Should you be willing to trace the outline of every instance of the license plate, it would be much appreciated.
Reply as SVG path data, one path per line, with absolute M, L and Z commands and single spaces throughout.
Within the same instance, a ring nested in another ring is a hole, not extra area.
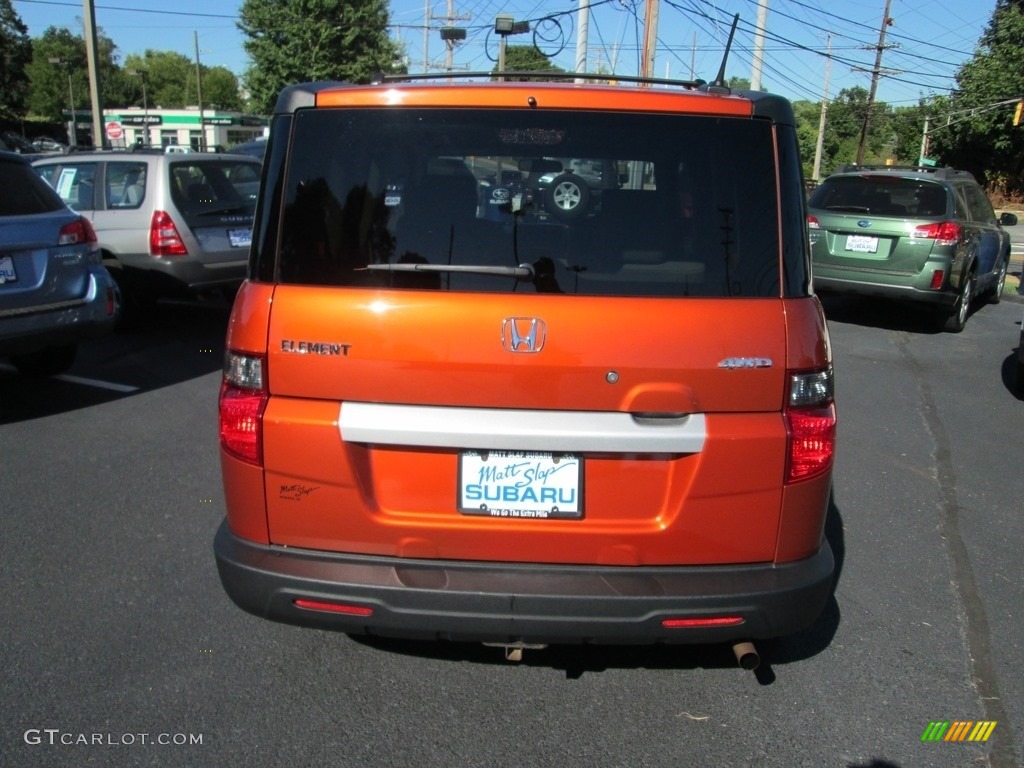
M 251 229 L 229 229 L 228 234 L 229 242 L 232 247 L 247 247 L 251 245 L 251 238 L 252 236 Z
M 14 282 L 17 280 L 17 276 L 12 256 L 0 257 L 0 283 Z
M 878 238 L 874 237 L 858 235 L 851 235 L 847 237 L 846 250 L 859 253 L 876 253 L 878 248 Z
M 532 452 L 484 451 L 468 451 L 460 454 L 458 500 L 459 509 L 463 514 L 512 518 L 579 519 L 583 516 L 582 491 L 582 458 L 576 455 Z

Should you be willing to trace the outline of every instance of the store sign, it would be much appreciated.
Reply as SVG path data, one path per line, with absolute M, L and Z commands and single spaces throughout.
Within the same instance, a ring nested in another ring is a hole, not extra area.
M 121 116 L 120 121 L 123 125 L 131 126 L 162 125 L 163 119 L 161 115 L 130 115 L 130 116 Z

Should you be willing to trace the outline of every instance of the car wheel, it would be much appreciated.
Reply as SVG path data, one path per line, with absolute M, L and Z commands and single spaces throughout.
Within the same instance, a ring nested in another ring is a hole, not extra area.
M 995 285 L 987 297 L 989 304 L 997 304 L 1000 302 L 1007 276 L 1009 256 L 1008 254 L 1002 261 L 997 274 Z
M 564 220 L 570 220 L 578 218 L 585 214 L 590 200 L 590 190 L 586 183 L 572 173 L 563 173 L 553 179 L 549 185 L 544 189 L 544 201 L 547 210 L 557 218 Z
M 946 318 L 944 328 L 947 332 L 958 333 L 965 328 L 969 314 L 976 281 L 975 275 L 972 270 L 962 282 L 960 292 L 951 314 Z
M 44 377 L 62 373 L 70 368 L 74 362 L 77 352 L 77 345 L 70 344 L 62 346 L 48 348 L 27 354 L 12 356 L 11 360 L 15 367 L 22 375 Z

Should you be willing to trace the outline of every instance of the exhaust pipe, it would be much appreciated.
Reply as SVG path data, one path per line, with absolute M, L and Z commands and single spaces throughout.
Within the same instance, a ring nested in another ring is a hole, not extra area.
M 749 671 L 755 670 L 759 665 L 760 661 L 760 657 L 753 643 L 748 641 L 735 643 L 732 647 L 735 657 L 740 667 Z

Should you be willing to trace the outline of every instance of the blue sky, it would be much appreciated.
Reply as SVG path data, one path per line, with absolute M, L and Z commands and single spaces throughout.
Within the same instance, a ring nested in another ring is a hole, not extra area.
M 845 87 L 869 87 L 886 0 L 768 0 L 762 86 L 793 99 L 820 100 L 824 92 L 829 35 L 832 47 L 828 91 L 832 99 Z M 491 31 L 496 14 L 505 13 L 532 23 L 539 47 L 565 69 L 575 68 L 578 2 L 530 2 L 522 0 L 451 0 L 391 0 L 392 35 L 405 46 L 411 72 L 444 67 L 447 51 L 438 32 L 451 8 L 451 25 L 467 28 L 467 39 L 452 51 L 453 69 L 481 71 L 493 68 L 498 41 Z M 971 57 L 994 9 L 996 0 L 892 0 L 878 98 L 896 106 L 915 105 L 920 97 L 949 93 L 957 67 Z M 97 24 L 116 42 L 120 56 L 151 49 L 174 50 L 193 59 L 197 34 L 201 61 L 208 66 L 223 65 L 240 75 L 248 65 L 241 34 L 235 26 L 240 0 L 94 0 Z M 758 0 L 660 0 L 655 75 L 689 79 L 692 65 L 696 76 L 710 81 L 717 73 L 732 17 L 739 12 L 740 22 L 726 75 L 751 78 Z M 591 0 L 588 69 L 611 66 L 621 75 L 638 74 L 645 6 L 641 0 Z M 35 37 L 51 25 L 81 32 L 81 0 L 13 0 L 13 7 Z M 509 38 L 510 44 L 530 43 L 534 33 Z M 424 26 L 428 11 L 430 30 L 424 47 Z

